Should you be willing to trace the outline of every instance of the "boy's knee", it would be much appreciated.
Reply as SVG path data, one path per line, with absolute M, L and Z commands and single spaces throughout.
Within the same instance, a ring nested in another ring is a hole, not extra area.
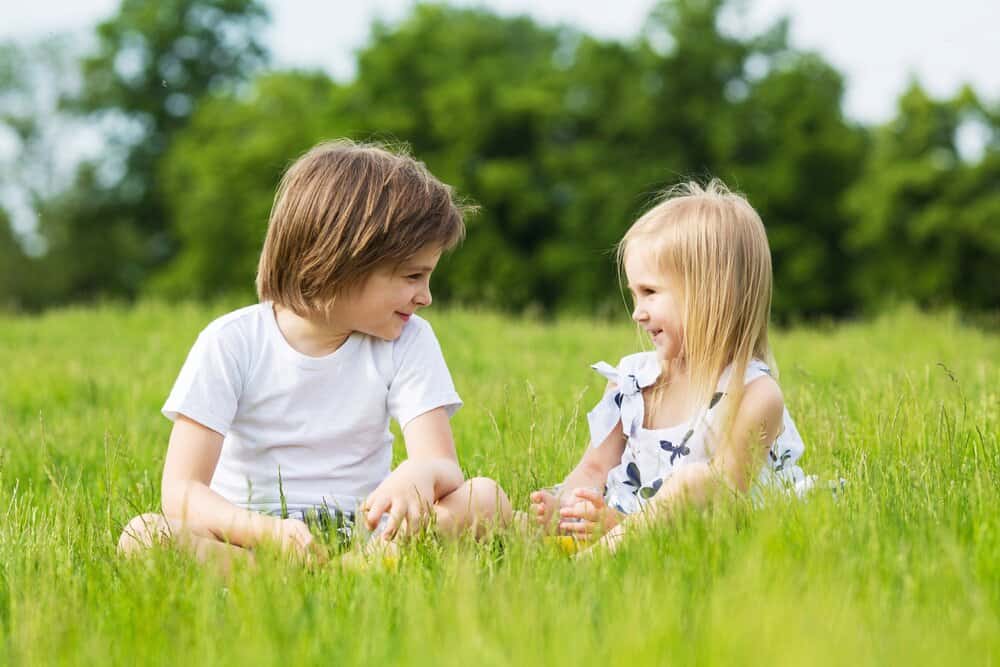
M 162 539 L 167 533 L 167 526 L 164 517 L 157 513 L 147 513 L 135 517 L 126 525 L 118 541 L 117 549 L 120 554 L 128 556 L 151 548 L 153 544 Z
M 510 501 L 503 489 L 492 479 L 484 477 L 476 477 L 468 481 L 471 502 L 478 516 L 489 516 L 494 518 L 503 525 L 508 524 L 512 518 L 513 512 Z

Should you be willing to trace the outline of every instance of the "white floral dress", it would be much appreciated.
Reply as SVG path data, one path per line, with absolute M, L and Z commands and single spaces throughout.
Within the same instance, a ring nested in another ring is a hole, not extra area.
M 710 460 L 705 435 L 711 431 L 719 413 L 719 404 L 726 399 L 724 389 L 728 383 L 731 369 L 727 368 L 722 375 L 712 400 L 688 422 L 661 429 L 647 429 L 643 427 L 644 409 L 642 390 L 655 382 L 660 372 L 660 363 L 653 351 L 624 356 L 617 369 L 602 361 L 591 367 L 616 385 L 588 415 L 592 447 L 599 446 L 620 422 L 627 440 L 620 464 L 609 472 L 605 493 L 605 503 L 626 515 L 640 510 L 659 490 L 666 479 L 683 466 Z M 759 500 L 763 487 L 777 485 L 801 496 L 813 485 L 814 476 L 806 476 L 797 463 L 804 451 L 804 444 L 786 408 L 783 417 L 783 428 L 770 449 L 768 463 L 762 470 L 753 491 L 754 498 Z M 755 358 L 747 367 L 744 382 L 748 383 L 764 375 L 770 375 L 769 367 Z

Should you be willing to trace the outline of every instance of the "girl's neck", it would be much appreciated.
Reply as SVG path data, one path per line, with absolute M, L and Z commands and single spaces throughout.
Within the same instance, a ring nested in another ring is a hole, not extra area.
M 657 384 L 670 384 L 687 378 L 687 369 L 686 364 L 682 358 L 675 358 L 671 359 L 660 359 L 660 365 L 661 371 Z
M 683 364 L 670 363 L 663 361 L 661 374 L 656 383 L 643 392 L 645 407 L 644 427 L 648 429 L 656 429 L 669 428 L 689 422 L 692 415 L 693 406 L 690 400 L 690 389 L 687 372 Z
M 321 357 L 331 354 L 341 347 L 347 340 L 352 332 L 351 328 L 335 325 L 330 322 L 301 317 L 290 310 L 276 304 L 273 307 L 276 322 L 282 335 L 290 346 L 301 354 L 314 357 Z

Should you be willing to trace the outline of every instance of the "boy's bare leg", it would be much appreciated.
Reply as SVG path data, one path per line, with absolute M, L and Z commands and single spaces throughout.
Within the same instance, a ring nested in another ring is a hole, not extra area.
M 512 506 L 505 492 L 496 482 L 488 478 L 479 477 L 468 480 L 453 492 L 439 499 L 434 505 L 437 531 L 446 535 L 457 535 L 471 529 L 476 537 L 482 537 L 488 530 L 509 525 L 513 515 Z
M 183 526 L 180 521 L 168 518 L 159 513 L 147 513 L 135 517 L 126 525 L 118 542 L 118 552 L 126 557 L 135 555 L 148 550 L 156 544 L 171 543 L 178 545 L 185 551 L 195 556 L 198 561 L 216 564 L 223 574 L 228 574 L 236 560 L 254 562 L 253 554 L 249 550 L 219 540 L 214 535 L 195 533 Z

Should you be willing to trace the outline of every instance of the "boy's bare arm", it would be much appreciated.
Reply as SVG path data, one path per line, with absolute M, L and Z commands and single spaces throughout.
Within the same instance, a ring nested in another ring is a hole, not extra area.
M 464 483 L 464 476 L 458 463 L 447 411 L 443 408 L 435 408 L 411 420 L 403 429 L 408 458 L 391 473 L 366 500 L 366 522 L 372 528 L 384 513 L 391 515 L 385 531 L 387 537 L 391 537 L 405 518 L 411 529 L 420 524 L 434 502 L 459 488 Z
M 279 538 L 283 527 L 281 520 L 237 507 L 209 488 L 222 449 L 223 435 L 179 414 L 172 430 L 162 478 L 162 510 L 167 517 L 180 520 L 187 529 L 197 533 L 210 533 L 219 539 L 248 548 L 265 538 Z
M 407 453 L 407 463 L 419 468 L 433 479 L 434 491 L 434 501 L 447 495 L 463 484 L 464 476 L 459 465 L 453 436 L 447 411 L 443 408 L 436 408 L 411 420 L 403 430 Z

